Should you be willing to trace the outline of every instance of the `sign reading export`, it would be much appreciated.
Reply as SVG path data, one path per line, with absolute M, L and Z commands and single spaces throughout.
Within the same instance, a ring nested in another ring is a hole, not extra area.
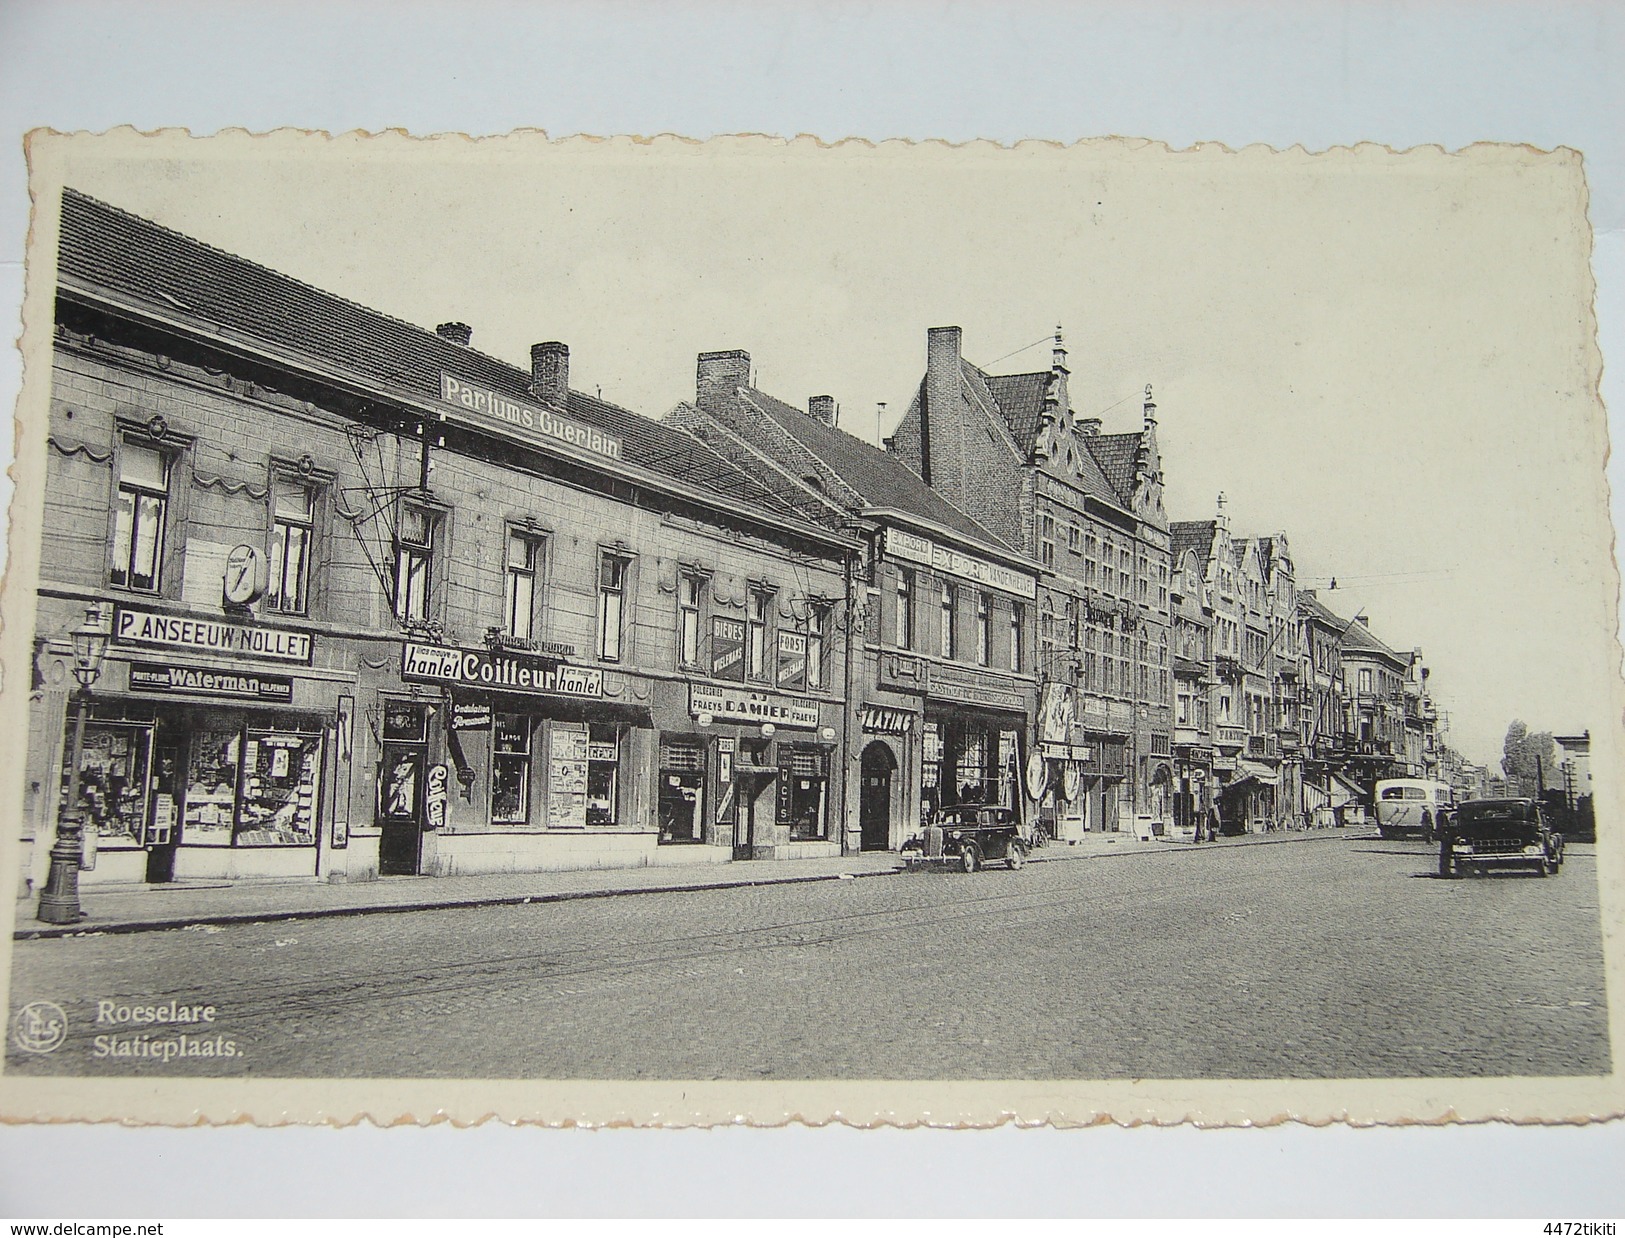
M 519 402 L 495 392 L 442 372 L 441 400 L 473 415 L 481 422 L 523 432 L 530 438 L 547 438 L 614 459 L 622 457 L 622 440 L 594 427 L 571 420 L 539 406 Z
M 259 628 L 210 620 L 169 615 L 142 609 L 119 606 L 116 610 L 112 632 L 115 641 L 257 657 L 263 659 L 307 663 L 311 660 L 312 640 L 310 634 L 283 629 Z
M 1033 599 L 1037 593 L 1036 577 L 972 555 L 967 554 L 898 528 L 887 528 L 885 536 L 885 551 L 890 556 L 919 564 L 1026 598 Z
M 500 651 L 463 649 L 413 642 L 404 642 L 402 658 L 402 677 L 408 680 L 482 688 L 495 691 L 596 698 L 602 695 L 602 671 L 595 668 L 564 666 L 549 660 L 506 654 Z

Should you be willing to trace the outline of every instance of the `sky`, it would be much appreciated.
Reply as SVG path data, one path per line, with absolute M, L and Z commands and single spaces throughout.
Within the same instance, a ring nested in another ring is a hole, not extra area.
M 1206 147 L 1175 154 L 1145 142 L 1019 147 L 740 141 L 708 147 L 667 138 L 650 143 L 289 138 L 275 145 L 229 135 L 206 140 L 79 138 L 66 149 L 65 182 L 113 204 L 425 328 L 455 318 L 473 326 L 475 347 L 525 367 L 532 342 L 559 339 L 571 345 L 572 384 L 651 417 L 691 396 L 696 352 L 741 347 L 752 354 L 760 387 L 796 405 L 825 392 L 838 399 L 843 427 L 873 441 L 901 416 L 923 370 L 927 327 L 960 324 L 967 358 L 996 373 L 1045 368 L 1057 324 L 1068 346 L 1073 407 L 1115 431 L 1137 428 L 1143 386 L 1155 388 L 1170 516 L 1205 520 L 1222 490 L 1237 535 L 1287 534 L 1301 578 L 1342 614 L 1366 613 L 1376 634 L 1400 651 L 1422 647 L 1455 745 L 1475 761 L 1494 761 L 1510 719 L 1561 732 L 1605 726 L 1612 572 L 1603 477 L 1604 423 L 1593 392 L 1588 231 L 1578 160 L 1509 147 L 1396 155 L 1374 146 L 1319 155 Z

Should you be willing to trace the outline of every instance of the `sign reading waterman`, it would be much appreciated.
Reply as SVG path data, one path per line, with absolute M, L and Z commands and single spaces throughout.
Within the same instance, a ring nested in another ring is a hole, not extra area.
M 622 454 L 622 440 L 597 428 L 568 419 L 540 406 L 523 403 L 442 372 L 442 400 L 474 415 L 480 422 L 498 424 L 501 428 L 525 432 L 528 437 L 553 439 L 609 458 L 620 459 Z
M 183 693 L 215 697 L 283 702 L 291 702 L 293 694 L 292 677 L 251 672 L 225 671 L 178 665 L 135 662 L 130 667 L 129 687 L 136 692 Z
M 462 649 L 415 642 L 404 642 L 402 659 L 402 678 L 409 680 L 483 688 L 498 691 L 579 697 L 601 697 L 603 673 L 595 668 L 564 666 L 549 660 L 488 650 Z
M 284 629 L 251 627 L 205 619 L 168 615 L 143 609 L 119 606 L 116 610 L 112 634 L 115 641 L 251 656 L 262 659 L 307 663 L 311 660 L 312 640 L 310 634 Z

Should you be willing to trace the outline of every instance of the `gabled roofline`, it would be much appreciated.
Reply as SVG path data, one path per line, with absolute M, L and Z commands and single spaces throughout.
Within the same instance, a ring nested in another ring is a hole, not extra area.
M 307 355 L 172 309 L 160 309 L 149 302 L 58 271 L 57 296 L 169 332 L 199 339 L 225 351 L 293 370 L 365 399 L 384 399 L 428 420 L 447 422 L 447 411 L 431 398 L 376 377 L 311 358 Z M 721 513 L 739 516 L 755 523 L 850 552 L 862 550 L 862 542 L 815 524 L 781 516 L 746 502 L 723 505 L 694 486 L 686 489 L 678 481 L 624 460 L 611 460 L 563 444 L 520 442 L 487 433 L 479 427 L 458 420 L 459 429 L 546 457 L 550 457 Z

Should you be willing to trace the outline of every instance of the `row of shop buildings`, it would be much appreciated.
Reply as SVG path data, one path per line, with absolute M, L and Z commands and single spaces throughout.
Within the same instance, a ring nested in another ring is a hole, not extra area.
M 1426 710 L 1419 660 L 1400 658 L 1352 623 L 1335 633 L 1336 667 L 1309 652 L 1340 621 L 1293 587 L 1285 538 L 1232 540 L 1222 514 L 1201 530 L 1167 519 L 1150 389 L 1137 430 L 1112 435 L 1072 411 L 1060 332 L 1047 371 L 991 376 L 962 358 L 957 327 L 928 333 L 926 374 L 884 451 L 845 433 L 829 396 L 795 407 L 759 390 L 745 352 L 702 353 L 693 394 L 656 422 L 570 388 L 568 347 L 539 342 L 525 370 L 477 351 L 464 324 L 418 329 L 68 190 L 60 212 L 53 384 L 48 429 L 36 451 L 46 476 L 23 808 L 26 880 L 41 881 L 77 751 L 86 882 L 301 876 L 329 880 L 820 856 L 899 847 L 934 807 L 998 801 L 1063 837 L 1091 830 L 1178 831 L 1232 796 L 1236 828 L 1260 828 L 1315 808 L 1332 775 L 1409 739 L 1409 712 L 1395 732 L 1385 692 Z M 105 656 L 79 692 L 72 634 L 90 625 L 105 637 Z M 1340 694 L 1335 709 L 1312 694 L 1324 678 Z M 1383 673 L 1368 694 L 1357 661 Z

